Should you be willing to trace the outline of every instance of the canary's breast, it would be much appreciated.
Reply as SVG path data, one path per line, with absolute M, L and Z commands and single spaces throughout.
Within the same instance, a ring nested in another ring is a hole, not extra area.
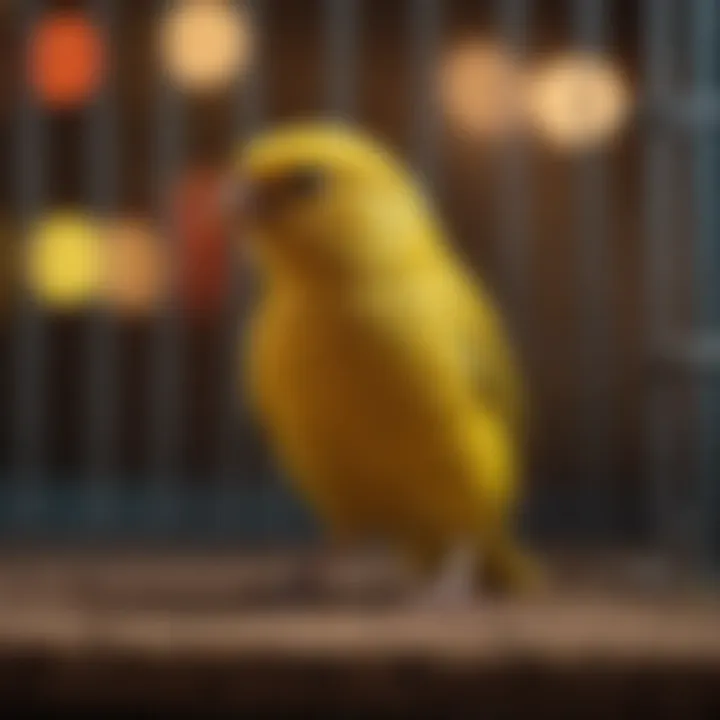
M 289 474 L 315 502 L 362 525 L 385 525 L 451 523 L 476 522 L 474 503 L 482 484 L 478 481 L 483 469 L 473 467 L 476 451 L 467 445 L 473 445 L 477 418 L 468 405 L 453 405 L 452 396 L 459 373 L 453 371 L 451 345 L 430 327 L 407 332 L 413 321 L 405 316 L 402 326 L 361 313 L 321 312 L 300 307 L 267 309 L 257 324 L 251 346 L 252 379 L 261 413 Z

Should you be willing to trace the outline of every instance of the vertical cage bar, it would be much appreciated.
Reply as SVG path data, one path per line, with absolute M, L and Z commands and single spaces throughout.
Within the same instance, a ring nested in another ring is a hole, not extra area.
M 230 294 L 222 343 L 223 376 L 230 385 L 220 384 L 221 425 L 219 436 L 219 469 L 217 505 L 214 515 L 217 530 L 223 533 L 232 531 L 246 515 L 241 504 L 255 476 L 269 474 L 255 442 L 254 419 L 246 398 L 245 378 L 241 370 L 245 358 L 239 354 L 238 346 L 248 318 L 248 306 L 253 294 L 253 277 L 242 261 L 241 244 L 246 240 L 230 235 Z M 247 75 L 238 79 L 235 113 L 237 135 L 233 147 L 233 153 L 238 153 L 238 145 L 259 129 L 264 114 L 263 81 L 263 66 L 264 22 L 266 9 L 264 0 L 234 0 L 236 8 L 251 25 L 253 40 L 253 60 Z M 266 525 L 270 525 L 272 519 L 268 517 Z
M 674 283 L 671 254 L 672 250 L 674 214 L 674 167 L 672 144 L 665 124 L 648 128 L 645 146 L 644 173 L 644 209 L 645 243 L 644 248 L 646 347 L 647 356 L 651 358 L 670 333 L 671 306 L 669 301 Z M 673 425 L 671 416 L 669 388 L 660 382 L 647 388 L 645 414 L 645 469 L 649 499 L 651 531 L 656 548 L 664 554 L 675 549 L 677 527 L 673 517 L 677 514 L 670 467 L 673 455 Z M 673 0 L 645 0 L 643 6 L 644 48 L 644 62 L 647 97 L 657 122 L 657 110 L 667 107 L 673 90 L 674 63 Z
M 325 11 L 327 46 L 325 65 L 327 76 L 327 102 L 330 113 L 342 117 L 349 117 L 354 111 L 357 87 L 356 74 L 358 0 L 326 0 Z
M 108 307 L 100 305 L 91 318 L 87 339 L 87 413 L 86 417 L 87 499 L 88 522 L 92 531 L 112 527 L 115 504 L 114 459 L 115 414 L 117 407 L 117 347 L 114 321 Z M 106 79 L 90 106 L 87 116 L 87 143 L 86 148 L 87 196 L 95 218 L 106 228 L 106 222 L 116 210 L 118 142 L 116 127 L 117 110 L 114 93 L 115 68 L 114 33 L 117 9 L 116 0 L 91 0 L 91 15 L 102 37 L 107 56 Z M 107 244 L 110 240 L 105 231 L 100 241 Z
M 241 134 L 246 137 L 250 136 L 261 128 L 266 113 L 265 108 L 265 93 L 264 52 L 266 29 L 266 17 L 268 13 L 267 0 L 236 0 L 240 12 L 244 9 L 247 18 L 251 25 L 251 30 L 254 40 L 253 60 L 248 74 L 242 83 L 238 97 L 238 126 Z
M 523 133 L 513 131 L 507 140 L 503 140 L 499 148 L 498 167 L 498 229 L 496 253 L 499 259 L 499 271 L 506 294 L 508 315 L 520 356 L 524 358 L 532 346 L 529 294 L 530 286 L 529 267 L 530 203 L 528 143 Z M 521 68 L 527 59 L 531 0 L 497 0 L 496 19 L 503 46 L 513 64 Z M 509 89 L 513 93 L 522 93 L 522 88 L 516 87 Z M 531 508 L 527 506 L 522 522 L 526 520 Z
M 576 226 L 580 265 L 581 336 L 580 340 L 582 383 L 581 387 L 583 432 L 581 473 L 582 493 L 580 508 L 584 526 L 596 533 L 608 532 L 612 517 L 608 487 L 611 476 L 610 408 L 611 368 L 609 313 L 610 283 L 608 249 L 609 230 L 606 168 L 601 149 L 579 158 L 577 167 Z M 581 51 L 599 53 L 605 50 L 607 2 L 603 0 L 575 0 L 573 22 L 576 41 Z
M 527 294 L 529 285 L 528 270 L 529 199 L 528 156 L 528 147 L 520 133 L 513 133 L 508 142 L 503 142 L 500 149 L 499 186 L 499 219 L 498 250 L 501 260 L 501 270 L 508 292 L 512 315 L 521 339 L 527 342 L 526 332 L 531 325 L 527 316 L 528 310 Z M 500 34 L 505 48 L 514 63 L 520 66 L 525 62 L 527 53 L 530 0 L 498 0 L 497 16 Z M 510 91 L 520 93 L 522 88 L 516 87 Z
M 15 342 L 13 414 L 13 458 L 15 474 L 11 512 L 11 522 L 21 533 L 36 530 L 43 517 L 47 502 L 46 434 L 46 400 L 45 364 L 46 342 L 44 321 L 40 308 L 24 287 L 20 299 Z M 37 220 L 44 204 L 43 158 L 47 147 L 45 120 L 28 83 L 23 83 L 17 118 L 17 205 L 19 209 L 22 251 L 28 248 L 34 224 Z M 17 5 L 22 36 L 23 64 L 26 60 L 28 46 L 34 26 L 44 8 L 44 3 L 39 0 L 27 0 Z
M 149 450 L 150 491 L 143 520 L 149 530 L 160 533 L 173 530 L 181 518 L 181 504 L 182 492 L 177 482 L 180 476 L 180 453 L 183 425 L 181 417 L 184 410 L 181 355 L 182 341 L 181 319 L 178 304 L 179 251 L 173 209 L 174 184 L 178 179 L 183 157 L 184 109 L 180 93 L 173 85 L 163 67 L 158 67 L 158 92 L 155 118 L 157 151 L 154 179 L 155 189 L 154 203 L 167 253 L 170 283 L 163 314 L 158 323 L 152 357 L 152 389 L 150 413 Z M 174 0 L 163 0 L 160 4 L 161 11 L 168 12 L 176 6 Z
M 717 128 L 709 125 L 704 118 L 698 118 L 699 125 L 694 130 L 694 190 L 696 234 L 694 248 L 694 325 L 696 332 L 708 331 L 720 321 L 720 287 L 717 279 L 720 272 L 720 244 L 718 240 L 718 193 L 720 189 L 717 144 Z M 694 429 L 696 441 L 696 460 L 695 489 L 697 532 L 695 543 L 701 564 L 707 568 L 713 559 L 714 534 L 718 531 L 713 526 L 717 509 L 720 463 L 717 434 L 720 429 L 720 388 L 716 378 L 706 378 L 701 375 L 695 382 L 696 422 Z M 717 91 L 719 9 L 717 0 L 693 0 L 690 4 L 693 89 L 697 106 L 707 106 Z
M 410 0 L 407 6 L 411 31 L 411 60 L 413 76 L 413 88 L 411 140 L 411 156 L 416 170 L 425 183 L 427 188 L 432 190 L 435 183 L 438 169 L 438 159 L 439 115 L 437 107 L 436 78 L 436 66 L 441 34 L 441 3 L 437 0 Z

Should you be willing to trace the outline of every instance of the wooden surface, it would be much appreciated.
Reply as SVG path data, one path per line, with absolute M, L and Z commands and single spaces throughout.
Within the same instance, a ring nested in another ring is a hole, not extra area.
M 396 568 L 373 562 L 322 559 L 314 587 L 300 590 L 295 578 L 298 560 L 285 558 L 16 556 L 0 559 L 0 689 L 8 703 L 102 710 L 116 708 L 206 710 L 304 710 L 343 712 L 415 712 L 440 706 L 447 715 L 465 717 L 468 706 L 494 718 L 512 709 L 597 717 L 623 716 L 627 709 L 652 711 L 656 717 L 708 717 L 720 708 L 720 605 L 715 597 L 645 580 L 638 584 L 639 568 L 588 573 L 594 580 L 563 579 L 552 594 L 541 600 L 509 603 L 488 600 L 460 613 L 422 612 L 412 607 L 407 580 Z

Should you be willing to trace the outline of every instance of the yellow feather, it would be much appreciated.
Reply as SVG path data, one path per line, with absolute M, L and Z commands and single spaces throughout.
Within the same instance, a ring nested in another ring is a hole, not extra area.
M 255 141 L 240 158 L 240 172 L 251 181 L 282 177 L 309 165 L 325 174 L 327 186 L 321 196 L 289 200 L 276 216 L 252 223 L 251 232 L 264 284 L 248 337 L 249 384 L 260 417 L 285 468 L 334 535 L 353 538 L 372 534 L 389 540 L 420 564 L 431 564 L 456 541 L 469 537 L 480 546 L 484 560 L 505 585 L 517 586 L 525 576 L 511 528 L 521 469 L 521 383 L 500 319 L 484 290 L 452 253 L 430 203 L 395 159 L 366 137 L 337 124 L 309 123 L 274 129 Z

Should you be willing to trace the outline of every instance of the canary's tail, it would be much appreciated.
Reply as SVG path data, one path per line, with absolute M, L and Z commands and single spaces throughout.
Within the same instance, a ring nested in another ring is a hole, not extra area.
M 486 555 L 479 571 L 478 583 L 483 592 L 494 594 L 513 596 L 538 594 L 548 589 L 549 583 L 546 573 L 539 562 L 533 557 L 513 543 L 509 543 Z

